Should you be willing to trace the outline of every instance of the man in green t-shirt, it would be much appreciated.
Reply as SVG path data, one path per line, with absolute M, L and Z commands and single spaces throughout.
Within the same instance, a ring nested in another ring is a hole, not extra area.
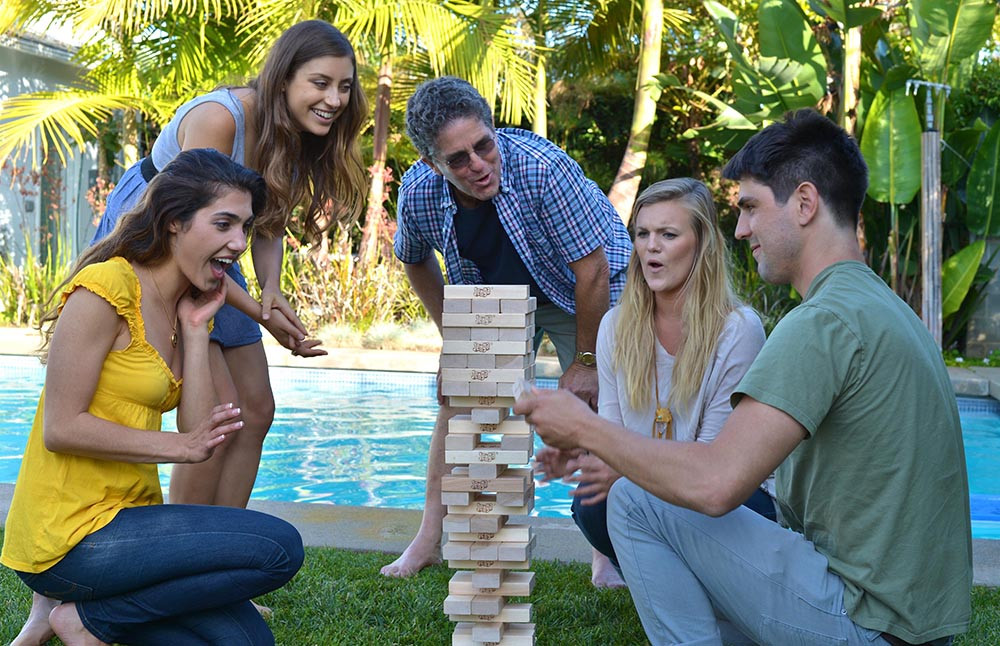
M 778 324 L 733 396 L 734 411 L 712 444 L 657 441 L 606 422 L 562 391 L 534 391 L 519 400 L 514 411 L 527 414 L 548 445 L 591 450 L 623 475 L 608 498 L 609 529 L 626 580 L 651 643 L 715 644 L 748 638 L 758 644 L 925 644 L 944 645 L 969 627 L 972 558 L 968 489 L 961 433 L 953 391 L 936 344 L 914 313 L 865 265 L 856 234 L 857 218 L 867 187 L 867 168 L 855 141 L 831 121 L 811 110 L 802 110 L 756 134 L 723 170 L 726 177 L 740 181 L 738 238 L 748 241 L 762 277 L 770 283 L 790 284 L 805 298 Z M 788 530 L 765 520 L 738 504 L 775 469 L 778 502 Z

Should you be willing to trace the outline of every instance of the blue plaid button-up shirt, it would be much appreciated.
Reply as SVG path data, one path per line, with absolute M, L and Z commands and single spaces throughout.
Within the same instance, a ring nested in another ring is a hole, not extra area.
M 521 129 L 498 129 L 495 136 L 501 160 L 500 191 L 493 200 L 500 222 L 534 280 L 552 302 L 568 313 L 575 313 L 575 277 L 569 265 L 603 246 L 610 268 L 610 306 L 617 302 L 622 290 L 632 246 L 625 227 L 608 199 L 594 182 L 585 177 L 580 166 L 562 150 L 544 138 Z M 447 181 L 421 160 L 404 174 L 399 192 L 397 214 L 398 227 L 394 239 L 394 253 L 403 263 L 419 263 L 434 249 L 443 253 L 449 282 L 453 284 L 481 284 L 483 280 L 476 265 L 460 256 L 454 226 L 457 209 Z

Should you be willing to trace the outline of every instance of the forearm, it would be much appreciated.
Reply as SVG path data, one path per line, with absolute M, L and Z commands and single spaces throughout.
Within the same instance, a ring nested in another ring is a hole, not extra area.
M 591 255 L 576 273 L 576 282 L 574 292 L 576 315 L 576 350 L 584 352 L 594 352 L 596 348 L 598 332 L 602 318 L 610 307 L 610 270 L 602 248 Z
M 603 419 L 595 415 L 580 434 L 581 447 L 600 457 L 613 469 L 652 494 L 670 503 L 714 516 L 721 515 L 736 507 L 729 501 L 739 497 L 727 493 L 734 483 L 724 481 L 722 470 L 718 472 L 704 468 L 715 462 L 709 454 L 712 445 L 694 442 L 677 442 L 650 438 Z
M 48 423 L 43 433 L 46 448 L 52 452 L 127 463 L 175 463 L 191 461 L 185 446 L 178 434 L 132 428 L 106 420 L 85 412 L 70 418 L 53 420 L 51 425 L 61 428 L 63 432 L 51 433 Z
M 211 414 L 212 408 L 219 403 L 211 372 L 209 334 L 207 328 L 195 330 L 182 330 L 184 337 L 183 390 L 177 414 L 177 428 L 182 433 L 189 431 Z
M 419 298 L 428 314 L 441 332 L 442 328 L 442 318 L 444 294 L 444 279 L 437 261 L 436 255 L 432 252 L 422 261 L 418 263 L 404 263 L 404 268 L 412 288 Z
M 280 289 L 280 275 L 283 258 L 283 240 L 280 236 L 269 238 L 259 235 L 254 238 L 252 245 L 251 256 L 256 276 L 262 290 L 265 288 Z

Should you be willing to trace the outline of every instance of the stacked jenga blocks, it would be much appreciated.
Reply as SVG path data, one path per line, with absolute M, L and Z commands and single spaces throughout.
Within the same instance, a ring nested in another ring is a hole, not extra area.
M 527 465 L 533 452 L 534 431 L 522 417 L 511 415 L 515 383 L 520 379 L 532 384 L 534 377 L 533 341 L 535 300 L 526 285 L 446 285 L 442 323 L 441 389 L 453 407 L 471 407 L 471 414 L 452 417 L 445 440 L 446 464 L 457 465 L 442 480 L 442 503 L 448 506 L 443 528 L 449 538 L 442 551 L 451 568 L 460 569 L 451 579 L 443 610 L 456 625 L 452 640 L 453 646 L 477 645 L 518 646 L 535 644 L 531 603 L 508 603 L 508 597 L 529 597 L 534 585 L 534 572 L 518 571 L 528 569 L 535 538 L 531 526 L 507 523 L 509 515 L 528 515 L 534 507 L 534 479 Z

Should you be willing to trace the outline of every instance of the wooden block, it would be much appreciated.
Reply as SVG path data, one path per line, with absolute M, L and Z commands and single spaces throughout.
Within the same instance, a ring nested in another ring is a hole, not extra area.
M 472 584 L 475 572 L 465 571 L 455 572 L 449 583 L 449 594 L 473 595 L 485 592 L 498 594 L 504 596 L 512 596 L 523 597 L 530 596 L 533 590 L 535 579 L 535 572 L 507 572 L 505 576 L 497 586 L 481 588 Z
M 443 302 L 443 312 L 452 313 L 472 313 L 471 305 L 472 303 L 471 299 L 446 298 Z
M 445 438 L 446 447 L 446 451 L 451 450 L 460 450 L 464 451 L 473 450 L 480 444 L 480 436 L 477 434 L 466 434 L 448 433 Z
M 526 542 L 498 542 L 498 559 L 506 561 L 527 561 L 531 559 L 531 555 L 536 543 L 536 539 L 533 535 L 530 540 Z M 484 542 L 477 542 L 473 544 L 472 553 L 472 558 L 477 558 L 475 555 L 475 546 Z
M 486 613 L 471 613 L 463 614 L 455 613 L 453 614 L 449 613 L 449 620 L 455 622 L 472 622 L 497 621 L 505 623 L 527 623 L 531 621 L 532 617 L 532 604 L 528 603 L 517 603 L 513 604 L 506 604 L 497 612 L 492 614 Z
M 499 328 L 498 341 L 503 342 L 533 341 L 535 333 L 535 327 L 533 324 L 522 328 L 514 327 L 509 327 Z
M 527 299 L 530 295 L 530 289 L 528 285 L 444 285 L 444 298 L 484 298 L 507 299 Z
M 468 467 L 455 467 L 450 474 L 442 477 L 442 491 L 483 492 L 523 492 L 533 486 L 531 470 L 527 468 L 509 469 L 501 476 L 493 479 L 478 479 L 470 477 Z
M 532 426 L 525 420 L 523 415 L 510 415 L 501 424 L 497 425 L 495 429 L 491 431 L 480 430 L 483 432 L 500 433 L 506 435 L 527 435 L 533 433 Z
M 472 504 L 473 500 L 471 492 L 442 491 L 441 496 L 441 503 L 446 506 L 454 505 L 459 506 Z
M 452 569 L 475 569 L 476 571 L 485 570 L 524 570 L 531 567 L 529 560 L 517 561 L 483 560 L 447 560 L 448 567 Z
M 469 327 L 442 327 L 442 338 L 443 342 L 448 341 L 471 342 L 471 331 Z
M 533 482 L 524 491 L 518 492 L 500 492 L 496 493 L 496 503 L 505 507 L 514 507 L 527 505 L 535 498 L 535 490 Z M 446 505 L 451 504 L 461 504 L 459 503 L 445 503 L 442 497 L 442 503 Z
M 494 355 L 494 367 L 500 369 L 524 369 L 534 364 L 534 354 L 524 354 L 502 355 Z M 472 367 L 470 364 L 468 367 Z
M 506 601 L 503 596 L 494 594 L 480 594 L 475 596 L 472 605 L 471 603 L 472 614 L 476 615 L 495 616 L 501 614 L 506 605 Z
M 485 541 L 478 541 L 471 544 L 469 550 L 469 559 L 474 560 L 487 560 L 494 561 L 499 560 L 499 542 Z
M 468 365 L 468 355 L 451 354 L 445 355 L 444 354 L 440 356 L 439 368 L 466 368 L 473 367 Z
M 506 464 L 484 463 L 469 463 L 467 468 L 469 477 L 477 479 L 495 479 L 508 468 Z
M 441 373 L 442 381 L 492 382 L 501 383 L 507 382 L 513 383 L 519 379 L 532 380 L 534 376 L 533 365 L 526 368 L 514 369 L 487 369 L 455 368 L 442 368 Z
M 458 414 L 449 419 L 448 427 L 449 433 L 463 434 L 498 433 L 501 424 L 481 424 L 472 421 L 471 414 Z
M 442 354 L 484 354 L 522 355 L 533 354 L 533 343 L 526 339 L 507 341 L 474 341 L 470 340 L 443 340 L 442 345 Z
M 533 451 L 503 451 L 498 449 L 480 449 L 468 451 L 446 451 L 446 464 L 501 464 L 508 465 L 512 464 L 519 465 L 527 464 Z
M 499 398 L 495 396 L 483 396 L 479 397 L 463 396 L 449 397 L 449 405 L 453 407 L 485 407 L 489 406 L 504 407 L 510 408 L 514 405 L 515 401 L 513 397 L 507 398 Z
M 469 395 L 474 396 L 497 396 L 499 392 L 499 385 L 495 382 L 489 382 L 477 381 L 475 382 L 469 382 Z M 507 389 L 509 391 L 506 396 L 513 397 L 513 384 L 511 383 Z
M 449 533 L 449 540 L 453 541 L 468 542 L 486 541 L 497 542 L 525 543 L 531 541 L 534 536 L 533 528 L 529 525 L 523 524 L 506 524 L 497 533 L 487 533 L 455 532 Z
M 472 638 L 474 642 L 480 642 L 499 643 L 504 633 L 504 624 L 501 622 L 477 622 L 472 624 Z
M 500 642 L 490 643 L 490 646 L 535 646 L 535 625 L 531 623 L 524 624 L 519 623 L 507 624 Z M 461 622 L 456 624 L 452 639 L 451 646 L 484 646 L 484 644 L 473 639 L 473 627 L 477 624 L 470 622 Z
M 462 358 L 465 365 L 453 367 L 484 369 L 492 369 L 496 367 L 496 355 L 490 354 L 470 354 L 468 355 L 442 355 L 441 367 L 444 367 L 444 357 L 449 357 L 454 356 Z
M 479 568 L 473 571 L 471 580 L 473 586 L 485 590 L 493 588 L 498 590 L 504 581 L 507 570 L 495 569 L 485 569 Z
M 472 602 L 475 596 L 471 594 L 465 595 L 453 594 L 449 594 L 446 598 L 443 604 L 443 609 L 445 614 L 472 614 Z
M 523 313 L 532 312 L 537 309 L 537 301 L 536 297 L 531 297 L 524 299 L 500 299 L 500 313 Z
M 526 435 L 514 434 L 505 434 L 501 439 L 501 450 L 520 450 L 529 451 L 533 450 L 534 440 L 534 434 L 530 432 Z
M 470 383 L 467 381 L 442 381 L 441 386 L 442 394 L 446 396 L 454 396 L 452 395 L 467 396 L 470 394 Z
M 494 328 L 507 328 L 524 329 L 534 325 L 534 313 L 510 314 L 484 314 L 442 313 L 442 327 L 466 327 L 475 328 L 479 327 Z
M 501 515 L 448 514 L 447 514 L 442 522 L 443 531 L 447 533 L 496 533 L 503 527 L 507 520 L 507 516 Z
M 475 543 L 474 542 L 458 541 L 452 540 L 449 534 L 449 540 L 442 548 L 442 557 L 449 560 L 453 559 L 460 560 L 467 560 L 473 558 L 471 554 L 472 547 Z
M 492 298 L 478 298 L 470 300 L 471 306 L 471 313 L 500 314 L 501 303 L 500 299 Z
M 499 328 L 490 326 L 488 327 L 472 327 L 470 330 L 470 340 L 473 342 L 481 341 L 482 342 L 496 342 L 499 338 Z
M 447 506 L 448 515 L 452 514 L 493 515 L 497 514 L 510 515 L 528 515 L 534 507 L 534 496 L 525 505 L 499 505 L 495 500 L 481 499 L 474 499 L 467 505 L 451 505 Z
M 473 408 L 470 414 L 472 422 L 478 424 L 498 424 L 508 417 L 510 413 L 510 408 Z

